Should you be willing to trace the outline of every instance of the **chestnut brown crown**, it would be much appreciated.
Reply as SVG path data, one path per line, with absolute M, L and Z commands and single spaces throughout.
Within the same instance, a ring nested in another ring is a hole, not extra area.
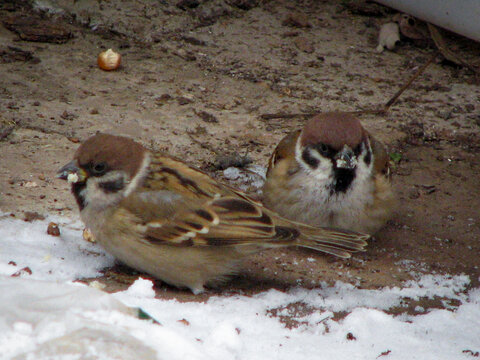
M 308 145 L 314 145 L 320 143 L 328 145 L 332 148 L 337 151 L 342 149 L 344 145 L 348 145 L 352 149 L 356 148 L 364 139 L 367 135 L 360 122 L 356 117 L 348 113 L 338 112 L 330 112 L 318 115 L 310 119 L 305 125 L 301 137 L 301 145 L 304 147 Z
M 77 161 L 79 166 L 83 168 L 94 167 L 95 165 L 102 164 L 110 170 L 120 170 L 126 172 L 132 179 L 141 167 L 144 155 L 147 151 L 143 146 L 128 138 L 124 137 L 101 133 L 99 133 L 84 142 L 77 150 L 74 157 Z

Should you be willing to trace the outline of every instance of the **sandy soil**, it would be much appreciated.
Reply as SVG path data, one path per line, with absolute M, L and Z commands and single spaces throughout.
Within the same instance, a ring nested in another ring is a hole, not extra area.
M 184 0 L 179 1 L 129 0 L 107 2 L 54 0 L 35 2 L 34 11 L 27 2 L 7 1 L 0 4 L 0 124 L 0 209 L 22 219 L 27 211 L 77 216 L 77 210 L 67 185 L 54 177 L 56 170 L 70 159 L 79 142 L 98 131 L 128 135 L 155 149 L 166 150 L 222 179 L 222 171 L 214 171 L 217 154 L 248 153 L 255 163 L 264 166 L 277 142 L 287 133 L 302 126 L 305 117 L 263 120 L 260 115 L 268 113 L 304 113 L 337 110 L 351 111 L 374 108 L 385 103 L 432 54 L 432 48 L 405 41 L 393 52 L 388 51 L 378 54 L 375 50 L 378 27 L 390 19 L 394 12 L 380 7 L 367 14 L 343 2 L 328 1 Z M 320 281 L 346 281 L 368 288 L 398 285 L 412 277 L 412 272 L 466 274 L 471 276 L 473 286 L 478 286 L 480 245 L 480 160 L 477 155 L 480 148 L 480 91 L 474 75 L 467 69 L 435 62 L 402 96 L 387 115 L 362 116 L 364 126 L 387 145 L 400 161 L 394 164 L 393 181 L 399 200 L 394 217 L 376 237 L 366 252 L 344 261 L 305 251 L 272 251 L 258 256 L 247 263 L 246 270 L 223 287 L 197 297 L 157 282 L 158 297 L 186 300 L 204 300 L 213 294 L 255 293 L 272 287 L 283 290 L 298 284 L 309 287 L 319 286 Z M 20 39 L 22 21 L 41 21 L 51 25 L 46 38 L 60 43 L 27 41 Z M 108 270 L 102 280 L 110 291 L 126 288 L 137 275 L 121 267 Z M 104 72 L 96 66 L 97 53 L 112 47 L 123 55 L 123 65 L 118 71 Z M 476 56 L 480 53 L 475 43 L 465 49 Z M 441 306 L 441 302 L 433 301 L 427 306 Z

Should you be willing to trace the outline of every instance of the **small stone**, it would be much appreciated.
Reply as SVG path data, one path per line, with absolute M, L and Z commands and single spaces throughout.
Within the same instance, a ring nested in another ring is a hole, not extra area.
M 162 104 L 163 106 L 163 103 L 167 102 L 167 101 L 172 99 L 172 96 L 166 93 L 154 98 L 155 103 L 158 105 L 158 104 Z
M 62 119 L 67 120 L 72 120 L 78 117 L 79 116 L 75 114 L 67 111 L 65 110 L 60 116 Z
M 26 188 L 33 188 L 38 187 L 38 184 L 36 182 L 32 181 L 28 181 L 24 183 L 23 182 L 23 186 Z
M 48 225 L 47 230 L 47 234 L 53 236 L 57 237 L 60 236 L 60 231 L 58 226 L 59 225 L 53 222 L 50 222 Z
M 205 111 L 195 111 L 195 112 L 204 122 L 211 123 L 218 123 L 218 119 L 212 114 L 209 113 Z
M 224 170 L 230 167 L 243 168 L 252 163 L 254 161 L 250 157 L 246 156 L 241 156 L 238 154 L 234 154 L 230 155 L 217 155 L 214 164 L 215 168 L 219 170 Z
M 188 98 L 184 96 L 181 96 L 177 98 L 177 101 L 179 105 L 184 105 L 188 104 L 193 103 L 193 99 Z
M 357 340 L 357 339 L 350 331 L 348 334 L 347 332 L 346 338 L 347 340 L 352 341 Z
M 300 13 L 292 13 L 287 16 L 282 23 L 282 25 L 303 28 L 310 28 L 311 24 L 309 23 L 307 15 Z
M 294 42 L 297 48 L 302 51 L 306 53 L 313 53 L 315 49 L 313 43 L 311 41 L 304 37 L 297 37 Z

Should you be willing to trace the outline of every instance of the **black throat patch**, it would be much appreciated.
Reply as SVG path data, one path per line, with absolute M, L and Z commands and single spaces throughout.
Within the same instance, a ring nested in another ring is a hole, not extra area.
M 85 198 L 81 195 L 82 189 L 83 191 L 86 187 L 86 183 L 73 183 L 72 185 L 72 189 L 71 189 L 74 196 L 79 207 L 80 211 L 84 209 L 85 205 Z
M 355 169 L 334 168 L 334 174 L 335 180 L 333 185 L 332 192 L 337 193 L 345 193 L 348 189 L 353 181 L 353 180 L 355 176 Z

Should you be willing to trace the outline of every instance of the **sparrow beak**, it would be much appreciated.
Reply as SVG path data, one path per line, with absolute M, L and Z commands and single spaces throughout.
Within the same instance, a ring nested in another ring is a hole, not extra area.
M 80 183 L 85 182 L 88 176 L 86 172 L 81 168 L 77 165 L 77 161 L 73 160 L 61 168 L 57 173 L 57 177 L 63 180 L 67 180 L 70 183 Z
M 348 145 L 344 145 L 344 146 L 341 151 L 340 151 L 335 155 L 334 159 L 336 160 L 336 164 L 337 168 L 352 170 L 356 167 L 357 163 L 357 160 L 353 151 Z

